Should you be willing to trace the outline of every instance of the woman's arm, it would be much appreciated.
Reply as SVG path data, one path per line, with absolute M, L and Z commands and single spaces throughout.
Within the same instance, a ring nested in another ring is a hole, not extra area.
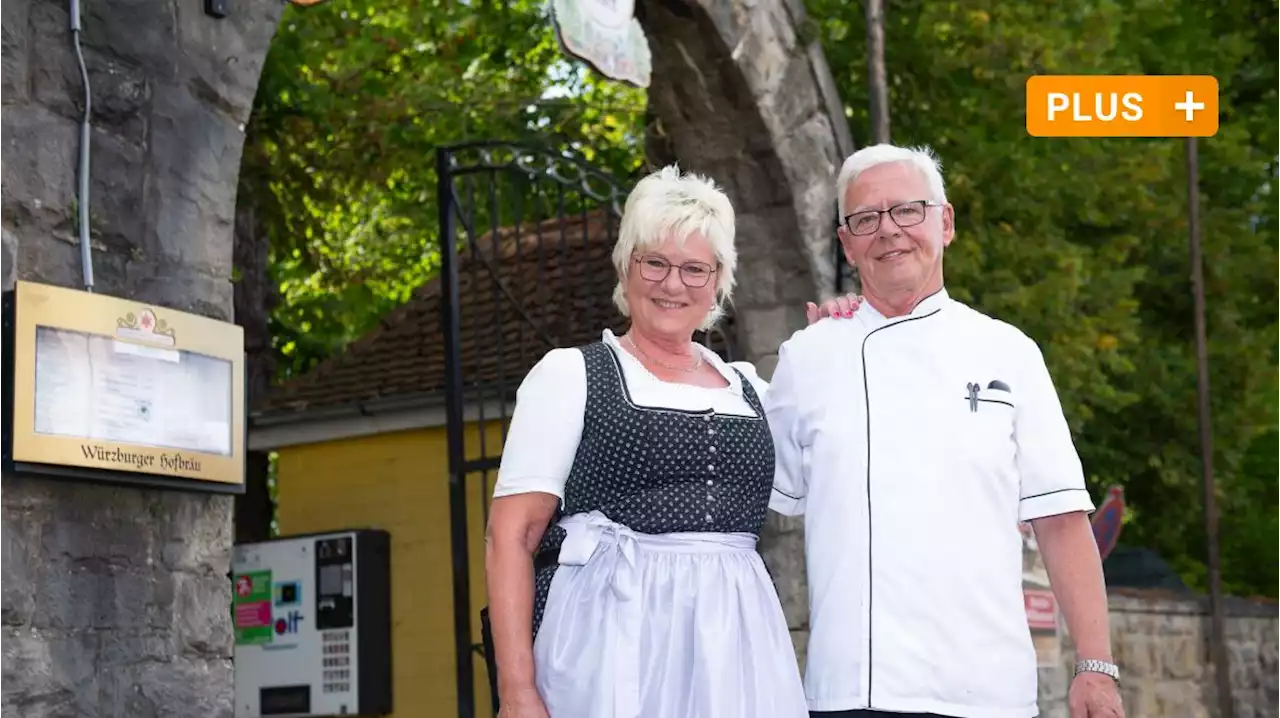
M 486 577 L 500 701 L 504 715 L 541 716 L 546 714 L 536 693 L 532 619 L 534 595 L 533 555 L 563 496 L 566 483 L 581 437 L 586 398 L 586 375 L 582 353 L 575 349 L 554 349 L 542 358 L 521 383 L 505 444 L 486 530 Z
M 485 542 L 485 558 L 491 627 L 497 664 L 499 697 L 502 704 L 519 702 L 519 695 L 536 690 L 534 680 L 532 611 L 534 594 L 533 555 L 555 512 L 559 499 L 551 494 L 535 492 L 496 498 L 492 504 Z
M 775 476 L 769 506 L 774 511 L 787 516 L 799 516 L 805 514 L 808 482 L 808 453 L 804 415 L 801 405 L 805 402 L 803 387 L 806 381 L 805 370 L 797 366 L 797 359 L 794 336 L 779 347 L 779 359 L 764 397 L 764 406 L 775 448 Z

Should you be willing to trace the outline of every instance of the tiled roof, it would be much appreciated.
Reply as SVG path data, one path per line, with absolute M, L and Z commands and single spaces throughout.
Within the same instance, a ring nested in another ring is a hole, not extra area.
M 518 233 L 511 227 L 478 239 L 473 250 L 459 251 L 460 348 L 463 386 L 502 386 L 512 393 L 528 370 L 551 348 L 584 344 L 598 339 L 604 327 L 622 332 L 627 325 L 611 301 L 616 278 L 611 259 L 618 218 L 602 211 L 529 225 Z M 445 349 L 441 313 L 442 282 L 436 277 L 419 288 L 405 304 L 392 311 L 377 327 L 307 374 L 273 388 L 264 401 L 254 405 L 254 414 L 275 416 L 379 402 L 443 395 L 445 384 Z M 712 346 L 724 355 L 724 347 L 714 338 Z

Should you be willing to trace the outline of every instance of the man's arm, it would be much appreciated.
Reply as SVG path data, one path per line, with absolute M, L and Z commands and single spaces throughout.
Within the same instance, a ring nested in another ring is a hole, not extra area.
M 1085 486 L 1083 470 L 1055 389 L 1039 348 L 1027 338 L 1022 369 L 1012 390 L 1016 403 L 1015 435 L 1018 447 L 1017 460 L 1021 483 L 1020 520 L 1031 522 L 1055 593 L 1081 658 L 1111 661 L 1108 621 L 1108 606 L 1100 559 L 1087 515 L 1095 508 Z
M 1050 581 L 1075 644 L 1078 660 L 1091 659 L 1113 662 L 1109 633 L 1108 603 L 1099 553 L 1086 512 L 1075 511 L 1033 520 L 1032 524 Z

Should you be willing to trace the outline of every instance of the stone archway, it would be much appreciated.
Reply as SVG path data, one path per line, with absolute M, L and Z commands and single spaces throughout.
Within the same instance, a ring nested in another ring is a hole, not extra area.
M 231 680 L 227 571 L 232 538 L 231 499 L 30 480 L 3 476 L 3 711 L 32 718 L 69 714 L 229 716 Z M 282 3 L 233 3 L 226 18 L 205 16 L 200 2 L 91 3 L 83 8 L 83 46 L 93 94 L 92 230 L 98 290 L 226 319 L 233 315 L 233 229 L 243 132 Z M 727 188 L 740 214 L 740 278 L 736 301 L 740 345 L 767 377 L 778 344 L 803 323 L 801 305 L 832 287 L 830 240 L 833 174 L 852 146 L 828 69 L 798 0 L 641 0 L 638 10 L 654 49 L 650 150 L 655 162 L 680 157 L 685 166 L 712 175 Z M 12 0 L 3 5 L 3 289 L 19 278 L 78 287 L 81 268 L 75 238 L 75 172 L 82 90 L 69 36 L 66 4 L 52 0 Z M 807 623 L 799 531 L 773 517 L 766 551 L 799 641 Z
M 854 147 L 829 68 L 800 0 L 639 0 L 637 14 L 649 38 L 653 59 L 647 149 L 651 163 L 664 164 L 679 159 L 683 167 L 710 175 L 725 187 L 738 213 L 739 266 L 734 301 L 738 345 L 765 377 L 771 376 L 779 344 L 804 325 L 803 303 L 832 294 L 835 284 L 834 239 L 836 172 Z M 801 659 L 808 634 L 808 608 L 803 556 L 803 520 L 770 514 L 761 549 L 774 577 Z
M 32 718 L 69 715 L 148 716 L 231 716 L 231 635 L 228 620 L 232 498 L 24 479 L 3 477 L 3 713 Z M 97 290 L 224 319 L 232 318 L 232 224 L 244 134 L 263 62 L 284 4 L 277 2 L 232 2 L 224 19 L 205 15 L 201 2 L 148 0 L 144 2 L 95 2 L 82 5 L 82 42 L 92 93 L 91 229 Z M 50 0 L 10 0 L 3 5 L 3 289 L 10 289 L 17 278 L 79 288 L 81 272 L 75 215 L 77 158 L 83 91 L 70 35 L 67 3 Z

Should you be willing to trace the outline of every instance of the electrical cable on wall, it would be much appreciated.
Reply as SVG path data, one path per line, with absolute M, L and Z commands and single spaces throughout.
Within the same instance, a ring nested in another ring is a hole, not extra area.
M 90 240 L 89 217 L 89 190 L 91 135 L 91 93 L 90 82 L 81 46 L 80 0 L 70 0 L 70 25 L 74 48 L 80 70 L 84 92 L 84 108 L 81 126 L 81 138 L 79 150 L 79 163 L 77 201 L 78 209 L 78 230 L 82 262 L 83 279 L 86 290 L 92 292 L 94 285 L 93 269 Z

